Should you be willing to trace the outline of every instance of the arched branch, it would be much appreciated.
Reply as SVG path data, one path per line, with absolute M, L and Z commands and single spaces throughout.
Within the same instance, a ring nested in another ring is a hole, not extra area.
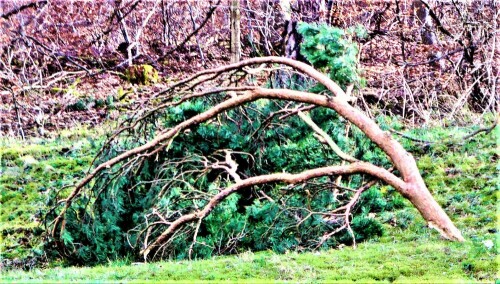
M 155 241 L 150 244 L 141 252 L 146 260 L 149 254 L 153 252 L 165 242 L 178 230 L 184 225 L 207 217 L 214 208 L 230 195 L 236 192 L 252 186 L 281 182 L 289 184 L 299 184 L 311 179 L 325 176 L 364 173 L 371 175 L 393 186 L 398 190 L 403 190 L 406 185 L 403 181 L 390 172 L 384 169 L 365 162 L 357 162 L 344 166 L 332 166 L 307 170 L 297 174 L 281 173 L 257 176 L 241 180 L 229 187 L 221 191 L 213 197 L 203 209 L 199 211 L 190 214 L 184 215 L 173 222 Z
M 362 112 L 349 104 L 350 98 L 344 93 L 340 87 L 323 74 L 317 71 L 312 67 L 303 63 L 289 59 L 277 57 L 265 57 L 246 60 L 239 63 L 203 71 L 171 87 L 171 91 L 191 83 L 198 85 L 205 80 L 211 80 L 219 74 L 235 70 L 240 70 L 244 67 L 257 64 L 270 64 L 274 63 L 287 65 L 311 77 L 323 85 L 332 92 L 333 96 L 328 96 L 286 89 L 269 89 L 257 87 L 249 88 L 239 94 L 219 103 L 206 111 L 184 121 L 173 127 L 159 133 L 156 137 L 145 144 L 125 152 L 99 165 L 78 184 L 70 195 L 64 200 L 65 204 L 61 212 L 54 221 L 52 233 L 55 235 L 67 209 L 71 206 L 72 201 L 76 198 L 87 184 L 105 170 L 130 158 L 139 155 L 151 156 L 166 149 L 173 139 L 183 131 L 213 118 L 226 111 L 263 98 L 277 100 L 294 101 L 333 109 L 341 116 L 357 127 L 372 141 L 385 152 L 401 175 L 402 179 L 387 178 L 376 174 L 384 169 L 371 165 L 379 170 L 368 171 L 365 163 L 355 162 L 351 165 L 340 167 L 334 167 L 335 171 L 340 172 L 355 168 L 357 172 L 369 173 L 393 186 L 416 207 L 430 226 L 437 229 L 445 239 L 464 241 L 462 235 L 429 192 L 420 174 L 414 159 L 397 141 L 392 138 L 389 132 L 382 131 L 379 126 Z M 198 218 L 198 212 L 178 218 L 169 228 L 175 228 L 174 223 L 183 224 L 191 218 Z M 283 174 L 279 180 L 293 182 L 294 177 Z M 245 180 L 251 184 L 262 179 L 262 176 Z M 159 240 L 155 245 L 162 243 L 160 237 Z M 233 187 L 227 189 L 231 193 L 229 189 L 238 190 Z M 246 184 L 237 182 L 242 186 Z M 196 93 L 190 96 L 196 97 Z

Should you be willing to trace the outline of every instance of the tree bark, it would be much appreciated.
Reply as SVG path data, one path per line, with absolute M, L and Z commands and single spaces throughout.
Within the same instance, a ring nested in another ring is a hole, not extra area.
M 241 51 L 241 36 L 240 17 L 241 19 L 240 12 L 240 0 L 231 0 L 230 16 L 231 36 L 231 44 L 230 57 L 231 63 L 235 63 L 240 61 Z
M 429 60 L 436 60 L 438 61 L 433 61 L 433 65 L 439 67 L 440 70 L 443 70 L 445 66 L 443 61 L 439 60 L 442 56 L 442 52 L 438 50 L 438 44 L 437 37 L 435 31 L 433 20 L 430 14 L 429 4 L 423 0 L 414 0 L 412 4 L 412 8 L 414 15 L 417 19 L 417 23 L 420 27 L 421 40 L 423 44 L 429 46 L 428 57 Z
M 328 96 L 286 89 L 268 89 L 257 87 L 237 87 L 240 93 L 177 125 L 161 132 L 153 139 L 143 145 L 127 151 L 99 165 L 78 184 L 70 195 L 64 200 L 65 204 L 61 212 L 52 224 L 54 237 L 58 227 L 64 219 L 64 215 L 74 199 L 88 183 L 104 170 L 111 168 L 115 165 L 128 159 L 139 155 L 152 156 L 166 148 L 175 137 L 187 129 L 209 120 L 226 111 L 263 98 L 269 99 L 293 101 L 325 107 L 335 110 L 338 114 L 357 127 L 372 141 L 387 154 L 394 166 L 400 172 L 401 178 L 397 177 L 383 168 L 364 162 L 355 162 L 350 165 L 335 167 L 334 173 L 350 173 L 347 169 L 372 175 L 384 181 L 392 186 L 413 204 L 419 211 L 430 227 L 439 231 L 444 238 L 451 240 L 460 241 L 464 240 L 461 234 L 441 207 L 434 199 L 424 183 L 414 159 L 388 132 L 384 132 L 377 124 L 361 111 L 349 104 L 349 98 L 340 87 L 325 75 L 305 63 L 282 57 L 265 57 L 251 59 L 213 69 L 202 71 L 189 78 L 182 80 L 170 88 L 174 92 L 179 87 L 191 82 L 199 85 L 203 80 L 207 81 L 216 74 L 220 74 L 250 66 L 264 64 L 282 64 L 290 67 L 324 85 L 334 96 Z M 192 219 L 186 217 L 182 217 L 182 224 Z M 189 95 L 192 98 L 204 95 L 194 93 Z M 161 241 L 156 241 L 154 245 L 162 245 Z M 195 218 L 201 218 L 197 213 L 193 213 Z M 169 235 L 170 228 L 164 234 Z M 152 249 L 149 245 L 147 251 Z M 167 237 L 161 237 L 162 241 Z
M 392 186 L 415 206 L 427 222 L 429 227 L 435 229 L 446 239 L 457 241 L 464 241 L 464 238 L 441 207 L 434 199 L 425 184 L 420 174 L 414 159 L 389 133 L 381 130 L 376 123 L 354 107 L 350 106 L 342 96 L 330 97 L 299 91 L 284 89 L 275 89 L 255 88 L 215 106 L 209 110 L 194 117 L 182 123 L 155 139 L 157 144 L 161 141 L 171 138 L 189 127 L 206 121 L 227 110 L 262 98 L 284 100 L 308 103 L 333 109 L 356 126 L 381 148 L 386 152 L 402 175 L 403 180 L 384 169 L 365 162 L 356 162 L 346 166 L 335 166 L 311 170 L 295 175 L 285 173 L 255 177 L 243 180 L 224 190 L 213 198 L 207 206 L 202 211 L 180 217 L 151 244 L 141 252 L 146 259 L 150 252 L 154 251 L 166 241 L 180 226 L 206 216 L 212 211 L 213 207 L 230 194 L 240 189 L 250 186 L 270 182 L 283 181 L 289 183 L 296 183 L 307 180 L 303 175 L 315 177 L 329 175 L 361 173 L 366 173 L 382 180 Z M 277 61 L 286 62 L 279 57 Z M 295 60 L 292 66 L 301 66 L 297 65 Z

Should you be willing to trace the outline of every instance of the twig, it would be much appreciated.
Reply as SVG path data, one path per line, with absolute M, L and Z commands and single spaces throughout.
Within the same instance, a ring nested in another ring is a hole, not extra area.
M 165 57 L 171 54 L 176 51 L 181 47 L 185 45 L 191 38 L 193 36 L 198 33 L 199 30 L 204 27 L 211 17 L 220 3 L 221 0 L 218 0 L 218 1 L 215 5 L 211 6 L 209 11 L 208 12 L 206 17 L 202 23 L 192 32 L 179 44 L 174 48 L 171 50 L 166 52 L 165 55 L 158 59 L 158 61 L 165 59 Z
M 352 125 L 348 122 L 346 125 L 345 138 L 348 139 L 350 127 Z M 335 185 L 340 186 L 342 180 L 342 176 L 340 175 L 336 178 Z M 344 159 L 341 163 L 341 165 L 345 165 L 345 161 Z
M 263 197 L 264 198 L 268 200 L 269 202 L 274 203 L 275 203 L 274 199 L 273 199 L 266 194 L 263 190 L 259 190 L 259 192 Z
M 343 152 L 340 148 L 327 133 L 320 128 L 317 124 L 312 121 L 312 119 L 301 111 L 298 111 L 298 116 L 317 133 L 323 138 L 334 152 L 342 159 L 350 162 L 354 162 L 358 161 L 358 160 L 351 156 Z
M 37 8 L 45 6 L 48 2 L 49 1 L 37 1 L 39 2 L 35 2 L 20 6 L 20 7 L 15 8 L 12 10 L 0 16 L 1 18 L 6 19 L 15 14 L 19 13 L 24 10 L 30 8 Z
M 402 137 L 409 140 L 420 143 L 425 143 L 427 144 L 436 143 L 431 141 L 415 138 L 404 133 L 398 131 L 394 129 L 389 129 L 389 131 Z
M 193 240 L 189 248 L 188 256 L 189 260 L 192 260 L 192 254 L 194 245 L 197 241 L 197 237 L 201 224 L 201 223 L 203 219 L 201 216 L 199 219 L 194 233 Z
M 197 35 L 195 35 L 195 38 L 202 63 L 203 66 L 206 66 L 206 63 L 202 48 L 201 48 L 199 40 Z M 197 29 L 195 19 L 193 15 L 192 9 L 191 5 L 188 5 L 188 9 L 189 11 L 190 17 L 193 27 L 194 31 L 195 30 Z
M 486 134 L 490 133 L 497 125 L 497 122 L 495 122 L 492 126 L 488 127 L 481 128 L 467 135 L 466 135 L 459 140 L 467 140 L 483 132 Z
M 334 213 L 345 209 L 345 212 L 343 213 L 344 219 L 344 225 L 340 227 L 334 231 L 323 236 L 320 241 L 316 248 L 320 247 L 324 242 L 343 229 L 347 229 L 352 238 L 353 242 L 353 247 L 356 247 L 356 243 L 354 233 L 350 225 L 350 220 L 349 220 L 352 209 L 357 203 L 362 193 L 378 182 L 377 180 L 371 180 L 358 189 L 356 191 L 354 195 L 351 199 L 348 204 L 338 208 L 330 212 L 329 215 L 335 215 Z M 387 171 L 391 172 L 393 171 L 393 167 Z
M 20 134 L 22 138 L 22 140 L 25 140 L 25 137 L 20 116 L 19 109 L 17 102 L 16 96 L 14 92 L 15 91 L 10 90 L 10 92 L 11 92 L 15 110 L 18 123 L 18 129 Z
M 295 109 L 296 110 L 292 110 L 285 114 L 280 116 L 281 117 L 277 118 L 281 120 L 293 115 L 294 115 L 301 111 L 306 112 L 311 110 L 317 107 L 316 105 L 310 105 L 308 106 L 307 106 Z
M 479 134 L 484 132 L 486 134 L 490 133 L 497 125 L 497 121 L 494 124 L 488 127 L 481 128 L 470 133 L 458 139 L 453 139 L 450 137 L 448 137 L 448 141 L 444 140 L 436 141 L 432 141 L 420 139 L 413 137 L 401 132 L 391 129 L 389 131 L 400 136 L 404 138 L 415 142 L 424 144 L 424 146 L 429 146 L 429 145 L 438 143 L 443 144 L 447 146 L 458 145 L 462 145 L 468 140 Z

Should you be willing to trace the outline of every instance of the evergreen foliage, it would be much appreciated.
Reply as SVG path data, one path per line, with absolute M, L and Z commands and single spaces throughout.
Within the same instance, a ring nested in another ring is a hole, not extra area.
M 232 179 L 221 169 L 206 169 L 203 162 L 208 159 L 212 161 L 224 159 L 224 148 L 233 151 L 232 157 L 238 164 L 238 172 L 242 178 L 279 172 L 295 173 L 308 169 L 341 163 L 341 159 L 313 136 L 313 132 L 298 116 L 291 116 L 283 120 L 267 119 L 283 107 L 285 103 L 261 99 L 220 115 L 215 119 L 201 124 L 177 136 L 167 148 L 151 158 L 136 161 L 131 159 L 106 171 L 100 175 L 89 191 L 76 202 L 66 217 L 63 243 L 52 247 L 72 263 L 100 263 L 127 256 L 137 257 L 146 233 L 150 241 L 161 234 L 166 226 L 149 226 L 155 222 L 172 221 L 207 204 L 208 197 L 231 185 Z M 192 257 L 203 258 L 218 254 L 226 254 L 252 250 L 273 250 L 279 252 L 334 247 L 340 244 L 352 244 L 352 237 L 345 231 L 323 243 L 319 242 L 323 236 L 341 226 L 343 222 L 324 219 L 322 215 L 310 213 L 328 212 L 342 205 L 352 197 L 353 192 L 347 191 L 339 193 L 332 186 L 334 179 L 325 177 L 301 185 L 285 186 L 281 184 L 270 184 L 243 190 L 228 197 L 202 221 L 194 246 L 192 237 L 196 224 L 182 228 L 161 252 L 163 256 L 175 259 L 186 259 L 192 246 Z M 357 49 L 341 30 L 324 26 L 304 26 L 300 28 L 304 36 L 304 53 L 315 67 L 325 70 L 336 81 L 343 86 L 360 80 L 356 67 Z M 104 162 L 153 138 L 158 129 L 166 129 L 207 110 L 219 100 L 216 96 L 192 99 L 177 106 L 160 110 L 141 128 L 124 132 L 119 139 L 107 144 L 96 163 Z M 331 136 L 344 151 L 359 159 L 386 166 L 390 164 L 383 153 L 356 128 L 346 128 L 345 121 L 332 110 L 317 108 L 309 112 L 316 123 Z M 372 212 L 381 212 L 391 207 L 375 190 L 368 190 L 352 212 L 356 216 L 350 221 L 357 240 L 363 240 L 382 235 L 383 231 L 380 223 L 367 215 Z M 371 179 L 362 174 L 343 178 L 340 186 L 356 188 Z M 319 43 L 324 45 L 318 49 L 314 49 Z M 262 198 L 261 190 L 269 198 Z
M 364 81 L 360 76 L 360 72 L 357 67 L 358 61 L 358 47 L 351 39 L 353 36 L 364 37 L 366 32 L 362 26 L 346 30 L 324 24 L 310 23 L 300 23 L 298 27 L 298 31 L 303 37 L 303 42 L 301 45 L 301 52 L 306 58 L 315 68 L 328 74 L 330 78 L 344 88 L 351 84 L 359 85 L 364 85 Z

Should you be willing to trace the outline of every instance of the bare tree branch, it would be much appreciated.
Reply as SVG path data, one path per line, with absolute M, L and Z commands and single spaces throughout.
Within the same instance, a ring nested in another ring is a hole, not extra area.
M 34 2 L 14 8 L 14 9 L 0 16 L 0 17 L 4 19 L 8 19 L 11 16 L 19 13 L 26 9 L 31 8 L 37 8 L 42 7 L 48 3 L 48 1 L 36 1 L 38 2 Z
M 406 187 L 405 183 L 388 171 L 366 162 L 356 162 L 345 166 L 333 166 L 308 170 L 298 174 L 280 173 L 253 177 L 242 180 L 231 186 L 221 191 L 211 199 L 207 205 L 202 210 L 190 214 L 184 215 L 176 220 L 152 243 L 147 246 L 141 253 L 146 261 L 149 254 L 154 251 L 166 241 L 170 238 L 172 234 L 185 224 L 204 218 L 209 215 L 211 211 L 227 197 L 236 192 L 252 186 L 278 182 L 283 182 L 289 184 L 299 184 L 311 179 L 326 176 L 344 174 L 366 173 L 376 177 L 400 189 Z M 354 204 L 354 201 L 351 201 L 351 208 Z M 357 194 L 362 193 L 358 190 Z
M 343 152 L 340 148 L 327 133 L 320 128 L 317 124 L 313 122 L 311 118 L 302 112 L 300 110 L 297 115 L 317 133 L 323 138 L 335 153 L 342 159 L 346 161 L 353 162 L 359 161 L 358 160 L 351 156 Z
M 437 229 L 445 238 L 460 241 L 464 240 L 460 232 L 432 196 L 424 183 L 413 157 L 387 132 L 382 131 L 379 126 L 362 112 L 349 104 L 349 99 L 340 87 L 323 74 L 308 65 L 294 60 L 277 57 L 267 57 L 247 60 L 234 64 L 200 72 L 193 76 L 174 85 L 169 91 L 175 92 L 182 87 L 186 90 L 193 90 L 193 86 L 212 80 L 224 72 L 230 75 L 246 66 L 265 63 L 270 64 L 274 63 L 287 65 L 315 79 L 333 93 L 333 97 L 300 91 L 284 89 L 270 89 L 254 87 L 227 98 L 209 109 L 182 122 L 171 128 L 159 132 L 156 137 L 143 145 L 124 152 L 106 162 L 99 165 L 80 182 L 66 199 L 61 201 L 65 203 L 60 213 L 53 222 L 52 235 L 57 236 L 56 232 L 63 228 L 65 214 L 75 198 L 80 195 L 84 187 L 93 179 L 122 162 L 130 166 L 133 161 L 147 157 L 153 157 L 161 151 L 168 151 L 169 146 L 175 138 L 186 130 L 212 119 L 228 110 L 233 109 L 263 98 L 272 100 L 291 101 L 329 108 L 334 110 L 348 121 L 359 128 L 363 133 L 386 153 L 402 177 L 397 177 L 383 168 L 364 162 L 353 161 L 350 165 L 329 167 L 309 170 L 298 174 L 277 174 L 254 177 L 238 180 L 232 159 L 226 157 L 226 168 L 236 180 L 236 184 L 231 186 L 215 195 L 202 211 L 181 216 L 169 226 L 167 230 L 143 251 L 146 258 L 150 250 L 162 246 L 175 231 L 184 224 L 193 220 L 205 217 L 218 203 L 230 194 L 242 188 L 264 183 L 279 181 L 292 184 L 321 176 L 330 175 L 362 173 L 369 174 L 387 183 L 392 186 L 415 206 L 430 226 Z

